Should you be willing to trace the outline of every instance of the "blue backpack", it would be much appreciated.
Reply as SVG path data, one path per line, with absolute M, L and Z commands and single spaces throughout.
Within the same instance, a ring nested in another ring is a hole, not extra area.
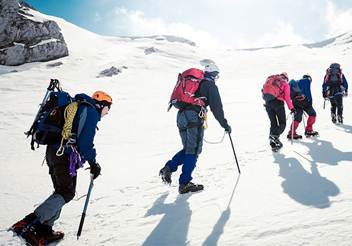
M 34 143 L 37 143 L 37 149 L 41 145 L 49 145 L 61 142 L 62 138 L 62 133 L 65 122 L 65 110 L 67 106 L 71 104 L 75 101 L 77 101 L 79 106 L 82 102 L 88 104 L 94 107 L 90 103 L 83 99 L 77 99 L 73 98 L 66 92 L 61 89 L 60 85 L 58 80 L 52 79 L 48 88 L 45 96 L 42 102 L 32 125 L 29 131 L 25 132 L 25 135 L 32 137 L 31 142 L 31 149 L 35 151 Z
M 302 95 L 301 90 L 299 87 L 299 81 L 295 80 L 292 79 L 289 83 L 290 89 L 290 96 L 291 100 L 301 95 Z

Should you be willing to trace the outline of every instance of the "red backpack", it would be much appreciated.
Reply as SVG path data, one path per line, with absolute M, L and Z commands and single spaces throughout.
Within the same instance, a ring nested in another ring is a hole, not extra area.
M 284 82 L 280 75 L 273 75 L 268 77 L 264 85 L 263 84 L 262 95 L 263 99 L 267 102 L 275 99 L 279 97 L 283 97 L 283 91 L 282 86 Z
M 178 79 L 171 96 L 169 104 L 169 110 L 173 106 L 178 109 L 184 109 L 191 105 L 195 105 L 204 106 L 205 104 L 202 99 L 195 96 L 195 93 L 197 90 L 201 81 L 202 81 L 204 77 L 204 73 L 201 69 L 191 68 L 178 75 Z

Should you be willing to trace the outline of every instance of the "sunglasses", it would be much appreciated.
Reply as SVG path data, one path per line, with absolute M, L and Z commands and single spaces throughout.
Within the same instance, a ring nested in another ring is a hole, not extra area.
M 107 103 L 104 103 L 104 102 L 100 104 L 101 108 L 103 109 L 105 106 L 108 107 L 108 110 L 112 109 L 111 108 L 111 104 Z

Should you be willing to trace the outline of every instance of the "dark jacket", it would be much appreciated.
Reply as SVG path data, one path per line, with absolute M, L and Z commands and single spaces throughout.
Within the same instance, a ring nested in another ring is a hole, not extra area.
M 225 120 L 224 114 L 223 107 L 220 95 L 217 87 L 214 81 L 211 77 L 205 77 L 200 84 L 198 89 L 195 93 L 196 97 L 204 97 L 203 102 L 204 100 L 205 106 L 205 107 L 210 106 L 210 108 L 215 118 L 224 129 L 227 129 L 229 126 L 226 119 Z
M 72 132 L 75 132 L 77 135 L 77 144 L 79 152 L 83 160 L 90 162 L 88 163 L 96 162 L 96 151 L 94 147 L 94 139 L 96 132 L 97 124 L 100 120 L 101 116 L 101 109 L 96 106 L 96 101 L 84 93 L 75 95 L 75 99 L 85 99 L 89 104 L 82 103 L 78 109 L 73 121 L 72 128 Z M 65 153 L 70 155 L 72 151 L 71 148 L 65 148 Z M 60 146 L 60 144 L 54 144 L 50 145 L 58 149 Z
M 343 83 L 344 91 L 341 90 L 343 89 L 339 86 L 330 87 L 330 96 L 334 96 L 337 93 L 341 93 L 341 94 L 345 92 L 346 93 L 348 93 L 348 83 L 343 73 L 342 75 L 342 79 Z M 326 97 L 326 92 L 327 86 L 325 82 L 326 76 L 325 74 L 322 87 L 322 91 L 323 97 Z

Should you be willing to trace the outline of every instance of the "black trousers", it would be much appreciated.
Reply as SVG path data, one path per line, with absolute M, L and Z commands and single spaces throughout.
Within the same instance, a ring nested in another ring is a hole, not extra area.
M 284 102 L 280 100 L 276 99 L 273 100 L 268 102 L 266 102 L 266 109 L 270 122 L 270 134 L 275 135 L 280 135 L 284 132 L 286 125 L 286 117 L 285 113 Z
M 304 100 L 300 101 L 292 101 L 293 105 L 296 110 L 296 115 L 295 113 L 294 119 L 295 121 L 300 122 L 302 121 L 303 111 L 305 111 L 309 116 L 313 116 L 316 117 L 316 112 L 312 106 L 312 101 L 308 101 L 308 100 L 306 97 Z
M 49 168 L 49 173 L 51 177 L 54 189 L 54 194 L 60 194 L 64 199 L 67 204 L 70 201 L 74 198 L 76 189 L 76 177 L 78 176 L 71 177 L 69 169 L 70 162 L 69 155 L 65 154 L 61 156 L 56 156 L 57 149 L 52 147 L 47 146 L 46 157 Z
M 332 114 L 336 115 L 336 108 L 337 110 L 337 115 L 343 117 L 342 116 L 343 110 L 343 95 L 337 94 L 334 96 L 332 96 L 328 99 L 330 99 L 331 107 L 331 114 Z

